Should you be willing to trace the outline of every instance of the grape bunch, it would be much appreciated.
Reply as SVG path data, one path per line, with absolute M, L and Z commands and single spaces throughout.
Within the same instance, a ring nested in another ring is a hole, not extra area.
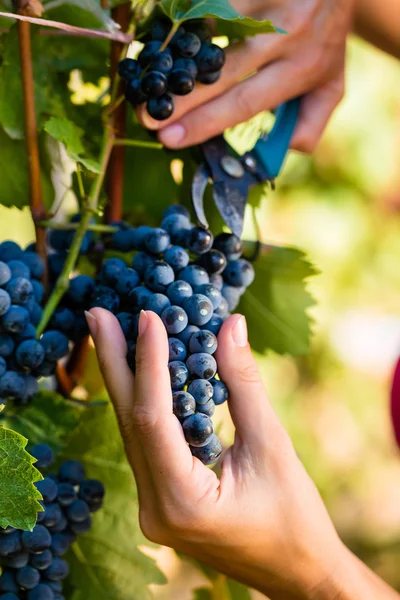
M 222 68 L 225 62 L 225 51 L 212 42 L 210 29 L 204 20 L 195 20 L 186 22 L 184 27 L 180 27 L 166 47 L 165 42 L 171 30 L 171 23 L 167 20 L 155 20 L 152 26 L 150 38 L 146 43 L 137 60 L 126 58 L 119 63 L 118 71 L 120 76 L 126 81 L 125 98 L 134 107 L 147 102 L 147 110 L 151 117 L 157 120 L 165 120 L 173 114 L 174 108 L 174 102 L 173 95 L 183 96 L 191 93 L 194 89 L 196 81 L 205 84 L 215 83 L 220 77 Z
M 0 244 L 0 405 L 4 405 L 7 400 L 12 400 L 17 404 L 26 404 L 38 391 L 38 379 L 43 376 L 49 376 L 55 372 L 57 361 L 68 353 L 69 346 L 68 339 L 56 326 L 43 334 L 40 340 L 36 340 L 36 328 L 40 321 L 43 313 L 44 289 L 40 281 L 45 267 L 42 259 L 30 245 L 24 252 L 14 241 L 6 241 Z
M 222 449 L 211 420 L 216 407 L 228 399 L 228 388 L 218 377 L 214 355 L 218 345 L 217 336 L 224 320 L 236 307 L 241 296 L 254 279 L 254 270 L 251 264 L 241 257 L 242 243 L 234 234 L 222 233 L 214 239 L 211 231 L 191 224 L 188 210 L 177 204 L 166 209 L 160 228 L 144 226 L 134 228 L 122 222 L 108 242 L 108 248 L 125 253 L 136 250 L 130 269 L 121 258 L 109 258 L 104 261 L 96 281 L 92 280 L 93 292 L 90 305 L 103 307 L 115 313 L 127 340 L 129 365 L 134 372 L 139 313 L 142 309 L 153 311 L 161 317 L 169 336 L 169 370 L 173 395 L 173 411 L 181 423 L 192 453 L 206 464 L 213 464 L 221 453 Z M 71 288 L 83 291 L 89 287 L 88 277 L 81 275 L 71 281 Z
M 103 484 L 95 479 L 86 479 L 83 465 L 77 460 L 67 460 L 61 464 L 57 475 L 49 473 L 40 481 L 35 484 L 43 496 L 43 512 L 38 513 L 38 521 L 32 531 L 23 531 L 12 528 L 0 529 L 0 564 L 2 569 L 0 579 L 0 600 L 65 600 L 62 594 L 63 582 L 69 572 L 68 562 L 62 558 L 78 535 L 89 531 L 92 523 L 91 514 L 101 508 L 105 492 Z M 38 444 L 32 448 L 31 453 L 37 460 L 36 465 L 39 470 L 47 470 L 55 459 L 50 447 L 44 444 Z

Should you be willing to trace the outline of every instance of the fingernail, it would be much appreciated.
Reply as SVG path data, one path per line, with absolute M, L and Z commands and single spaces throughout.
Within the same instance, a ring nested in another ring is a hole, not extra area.
M 94 315 L 87 311 L 84 312 L 89 329 L 93 339 L 94 338 L 95 338 L 97 333 L 98 327 L 98 321 L 96 317 Z
M 138 330 L 139 337 L 143 335 L 147 329 L 148 325 L 148 316 L 146 312 L 147 311 L 141 310 L 140 313 L 139 317 Z
M 180 124 L 174 124 L 167 127 L 160 131 L 159 138 L 162 143 L 167 146 L 175 146 L 182 142 L 186 135 L 186 131 L 184 127 Z
M 244 316 L 240 316 L 232 330 L 232 337 L 235 344 L 239 347 L 243 347 L 247 346 L 248 342 L 248 338 L 247 325 L 246 320 Z

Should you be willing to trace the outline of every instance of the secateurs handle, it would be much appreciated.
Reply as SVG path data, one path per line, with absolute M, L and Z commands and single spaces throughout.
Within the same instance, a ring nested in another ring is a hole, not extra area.
M 268 179 L 273 179 L 278 176 L 285 160 L 296 125 L 298 120 L 301 98 L 299 97 L 282 104 L 275 110 L 276 119 L 273 128 L 267 135 L 260 138 L 253 149 L 252 154 L 256 159 L 264 168 L 268 174 Z

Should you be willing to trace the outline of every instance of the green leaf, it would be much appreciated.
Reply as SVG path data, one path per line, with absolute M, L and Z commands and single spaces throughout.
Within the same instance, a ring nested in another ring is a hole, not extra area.
M 99 22 L 99 24 L 109 31 L 115 31 L 119 29 L 117 24 L 110 17 L 105 10 L 102 9 L 96 0 L 50 0 L 45 6 L 46 12 L 52 12 L 55 8 L 59 8 L 61 6 L 75 6 L 92 14 Z
M 41 391 L 32 401 L 27 407 L 19 407 L 14 410 L 8 407 L 4 417 L 6 423 L 11 426 L 21 434 L 27 437 L 31 444 L 46 443 L 50 445 L 55 452 L 59 452 L 63 447 L 65 443 L 65 438 L 72 433 L 78 423 L 79 417 L 79 411 L 69 403 L 61 396 L 54 392 L 46 391 Z
M 153 561 L 139 550 L 138 546 L 150 545 L 142 535 L 138 521 L 138 508 L 137 493 L 131 468 L 128 463 L 112 406 L 89 408 L 83 412 L 79 426 L 70 439 L 68 445 L 63 454 L 67 458 L 76 458 L 83 462 L 88 477 L 100 479 L 104 484 L 107 491 L 103 508 L 93 516 L 93 529 L 87 534 L 81 536 L 71 549 L 68 559 L 71 569 L 69 583 L 76 589 L 71 596 L 72 600 L 131 600 L 135 599 L 150 600 L 152 596 L 147 587 L 150 583 L 165 583 L 164 577 Z
M 194 590 L 194 593 L 193 600 L 213 600 L 213 595 L 211 590 L 207 588 L 199 588 Z
M 311 331 L 311 318 L 305 311 L 314 304 L 314 300 L 306 288 L 305 279 L 317 274 L 317 270 L 307 261 L 304 253 L 294 248 L 284 248 L 274 247 L 266 254 L 258 258 L 254 265 L 256 273 L 255 281 L 242 297 L 238 310 L 244 313 L 248 322 L 250 343 L 255 350 L 263 354 L 269 348 L 280 354 L 300 355 L 306 354 L 309 350 Z
M 209 18 L 214 18 L 218 20 L 226 21 L 235 26 L 236 30 L 236 34 L 240 37 L 251 36 L 261 33 L 276 32 L 270 20 L 259 21 L 241 15 L 231 6 L 227 0 L 191 0 L 189 9 L 186 0 L 161 0 L 159 7 L 174 23 L 178 24 L 190 19 Z
M 66 118 L 51 117 L 45 124 L 44 127 L 45 131 L 52 137 L 65 145 L 67 152 L 71 159 L 84 165 L 89 170 L 96 173 L 100 172 L 99 164 L 96 161 L 80 156 L 85 150 L 82 142 L 82 138 L 84 134 L 83 130 Z
M 28 454 L 25 449 L 28 440 L 14 431 L 0 427 L 0 527 L 4 528 L 10 526 L 30 531 L 34 527 L 37 517 L 37 512 L 43 510 L 38 501 L 43 498 L 33 483 L 42 479 L 40 472 L 33 465 L 35 459 Z

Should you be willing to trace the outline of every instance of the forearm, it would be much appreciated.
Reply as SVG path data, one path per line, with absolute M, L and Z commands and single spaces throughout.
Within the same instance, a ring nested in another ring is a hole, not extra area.
M 362 37 L 379 48 L 400 59 L 400 0 L 387 0 L 383 3 L 378 2 L 378 0 L 357 0 L 355 12 L 354 25 L 354 31 Z

